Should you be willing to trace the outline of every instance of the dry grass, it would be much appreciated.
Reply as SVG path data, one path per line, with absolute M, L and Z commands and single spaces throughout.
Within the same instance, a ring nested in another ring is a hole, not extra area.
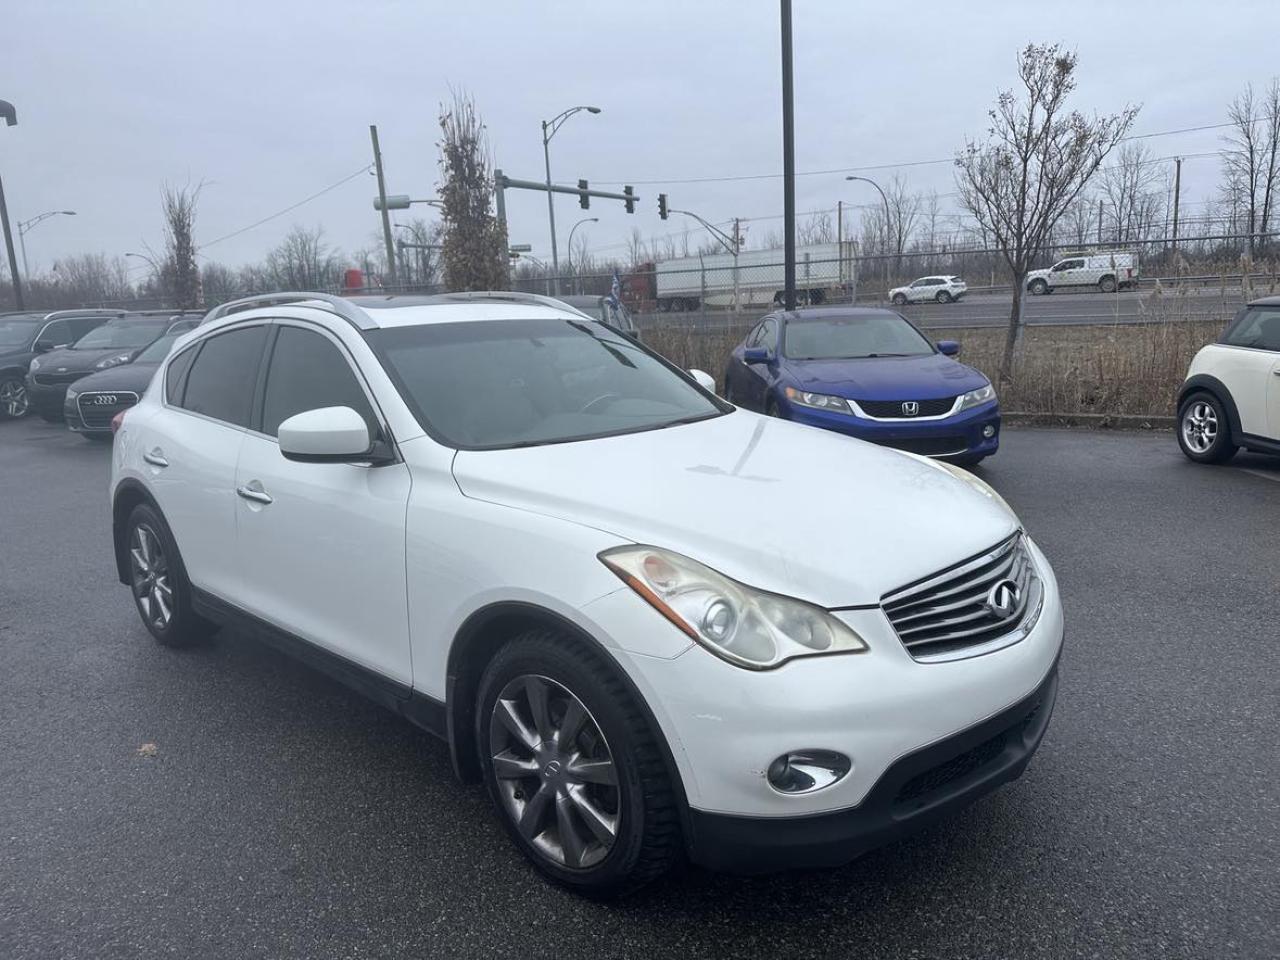
M 1011 382 L 1000 394 L 1004 411 L 1065 416 L 1088 414 L 1143 416 L 1170 416 L 1177 390 L 1196 351 L 1217 337 L 1226 321 L 1217 319 L 1071 326 L 1029 325 L 1019 347 Z M 703 369 L 722 382 L 727 356 L 746 332 L 699 334 L 675 328 L 645 331 L 645 342 L 682 367 Z M 926 331 L 933 337 L 960 340 L 962 361 L 978 369 L 995 381 L 1006 331 L 993 328 L 969 329 L 946 328 Z

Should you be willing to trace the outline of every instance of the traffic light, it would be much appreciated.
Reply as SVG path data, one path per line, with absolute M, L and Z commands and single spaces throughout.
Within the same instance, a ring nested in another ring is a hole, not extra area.
M 589 209 L 590 204 L 590 200 L 588 180 L 584 179 L 578 179 L 578 186 L 581 209 Z
M 633 187 L 630 185 L 625 185 L 623 192 L 627 199 L 624 201 L 626 211 L 629 215 L 635 212 L 635 204 Z
M 664 220 L 668 219 L 668 212 L 667 197 L 665 193 L 660 193 L 658 196 L 660 218 Z

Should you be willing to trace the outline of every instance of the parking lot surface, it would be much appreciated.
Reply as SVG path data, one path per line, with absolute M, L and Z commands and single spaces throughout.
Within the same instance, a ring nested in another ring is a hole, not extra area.
M 979 471 L 1012 503 L 1056 567 L 1068 616 L 1061 691 L 1047 739 L 1024 777 L 950 820 L 838 870 L 746 879 L 689 870 L 617 905 L 594 904 L 547 886 L 509 843 L 480 788 L 455 783 L 444 745 L 301 665 L 224 630 L 207 646 L 181 653 L 161 648 L 146 634 L 112 568 L 106 495 L 110 449 L 36 420 L 0 426 L 0 957 L 564 957 L 1143 957 L 1266 958 L 1280 955 L 1280 653 L 1280 464 L 1244 454 L 1224 469 L 1188 464 L 1169 435 L 1010 429 L 1000 453 Z

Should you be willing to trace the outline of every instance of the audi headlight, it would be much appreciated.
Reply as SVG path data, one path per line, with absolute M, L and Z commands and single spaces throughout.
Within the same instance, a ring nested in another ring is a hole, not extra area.
M 80 394 L 72 388 L 68 388 L 65 395 L 65 402 L 68 404 L 74 404 Z
M 776 667 L 791 659 L 807 655 L 865 652 L 868 645 L 849 627 L 822 608 L 796 599 L 761 591 L 731 579 L 702 564 L 674 552 L 647 546 L 626 546 L 603 551 L 598 557 L 641 597 L 678 628 L 713 653 L 738 666 L 760 670 Z
M 94 370 L 103 370 L 129 362 L 132 354 L 127 352 L 105 358 L 97 362 L 94 366 Z
M 996 399 L 996 393 L 993 386 L 989 383 L 983 387 L 966 393 L 961 398 L 957 412 L 972 408 L 986 403 Z
M 840 397 L 801 391 L 787 386 L 784 392 L 789 401 L 800 406 L 843 413 L 851 414 L 852 410 L 847 400 Z
M 36 357 L 31 360 L 29 367 L 29 371 L 32 372 L 36 371 L 41 365 L 40 357 Z

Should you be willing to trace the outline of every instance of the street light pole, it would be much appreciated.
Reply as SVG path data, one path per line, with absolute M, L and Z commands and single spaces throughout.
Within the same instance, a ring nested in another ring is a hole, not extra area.
M 25 305 L 21 279 L 18 271 L 2 180 L 0 180 L 0 225 L 2 225 L 14 292 L 16 310 L 25 310 Z M 16 126 L 16 111 L 12 104 L 0 99 L 0 115 L 8 126 Z
M 884 208 L 886 245 L 890 242 L 891 220 L 890 206 L 885 193 L 878 183 L 870 178 L 854 175 L 850 175 L 844 178 L 848 181 L 858 181 L 865 182 L 873 186 L 881 196 Z M 888 283 L 889 269 L 887 254 L 889 250 L 885 249 L 886 256 L 884 262 L 884 274 Z
M 559 294 L 558 259 L 554 213 L 554 205 L 549 154 L 549 143 L 551 139 L 567 119 L 578 112 L 585 110 L 593 114 L 601 113 L 601 108 L 594 106 L 584 106 L 580 105 L 567 109 L 551 120 L 541 122 L 543 142 L 552 257 L 552 270 L 555 275 L 553 279 L 555 296 Z
M 392 286 L 396 286 L 397 280 L 395 254 L 388 209 L 384 175 L 376 125 L 370 125 L 370 132 L 375 164 L 379 195 L 381 202 L 380 207 L 388 274 Z
M 59 211 L 49 211 L 18 223 L 19 236 L 23 267 L 24 278 L 29 285 L 30 281 L 29 271 L 25 246 L 25 235 L 38 224 L 51 217 L 61 215 L 76 215 L 76 211 L 63 210 Z
M 567 248 L 567 268 L 571 275 L 573 273 L 572 260 L 572 242 L 574 233 L 578 227 L 587 222 L 598 223 L 600 218 L 594 217 L 581 219 L 571 228 Z

